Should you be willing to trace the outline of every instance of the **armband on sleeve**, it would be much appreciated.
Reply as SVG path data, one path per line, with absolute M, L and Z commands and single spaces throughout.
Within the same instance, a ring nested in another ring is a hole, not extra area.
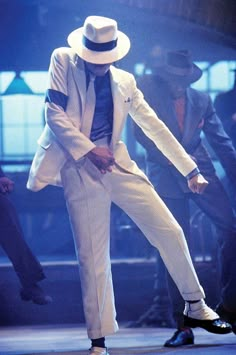
M 65 112 L 67 106 L 68 96 L 67 96 L 61 92 L 52 89 L 48 89 L 46 93 L 45 102 L 53 103 L 62 107 Z
M 199 168 L 196 168 L 190 172 L 186 177 L 187 180 L 189 180 L 195 176 L 199 174 L 200 174 L 200 172 Z

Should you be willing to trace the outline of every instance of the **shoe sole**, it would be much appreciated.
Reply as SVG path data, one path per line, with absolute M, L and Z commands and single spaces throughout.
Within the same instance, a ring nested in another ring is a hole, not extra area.
M 218 334 L 227 334 L 232 332 L 232 328 L 230 326 L 223 328 L 213 325 L 211 320 L 199 320 L 184 316 L 184 325 L 188 327 L 194 328 L 198 327 L 202 328 L 211 333 Z
M 166 344 L 165 342 L 164 347 L 174 348 L 183 346 L 192 345 L 194 344 L 194 340 L 193 339 L 189 339 L 187 340 L 185 341 L 187 342 L 180 344 L 176 345 Z

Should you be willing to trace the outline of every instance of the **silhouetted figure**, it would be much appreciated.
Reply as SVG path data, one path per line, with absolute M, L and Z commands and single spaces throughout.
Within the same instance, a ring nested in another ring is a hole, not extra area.
M 234 80 L 234 84 L 232 89 L 226 92 L 221 93 L 216 96 L 214 103 L 215 108 L 218 115 L 222 121 L 225 130 L 232 140 L 235 148 L 236 146 L 236 69 L 234 69 L 235 76 Z
M 19 279 L 22 286 L 20 293 L 22 300 L 27 301 L 32 300 L 35 304 L 44 305 L 49 303 L 52 301 L 51 297 L 46 295 L 42 289 L 37 283 L 45 278 L 44 273 L 40 264 L 31 251 L 24 238 L 23 234 L 15 208 L 7 195 L 13 190 L 14 185 L 13 181 L 6 177 L 0 166 L 0 244 L 12 263 L 15 271 Z
M 197 205 L 211 220 L 217 228 L 219 235 L 221 278 L 221 301 L 217 308 L 232 324 L 236 332 L 236 252 L 236 219 L 228 196 L 221 182 L 216 174 L 210 155 L 201 138 L 203 132 L 218 157 L 232 183 L 236 184 L 236 153 L 230 139 L 224 130 L 221 121 L 216 114 L 209 95 L 190 88 L 190 84 L 198 80 L 201 76 L 201 70 L 192 62 L 190 53 L 186 51 L 167 52 L 166 63 L 158 69 L 156 67 L 156 74 L 143 76 L 140 80 L 139 85 L 150 105 L 197 164 L 201 172 L 208 180 L 209 184 L 202 195 L 193 194 L 189 189 L 185 181 L 174 166 L 170 162 L 144 134 L 138 125 L 134 126 L 135 135 L 139 143 L 147 150 L 147 173 L 156 190 L 170 210 L 183 229 L 188 241 L 190 234 L 190 218 L 189 199 L 193 200 Z M 164 346 L 179 346 L 193 343 L 194 339 L 191 329 L 184 326 L 182 313 L 183 305 L 180 295 L 172 280 L 168 278 L 169 289 L 173 306 L 174 318 L 177 324 L 177 331 L 172 338 L 166 342 Z M 165 273 L 161 259 L 157 257 L 160 279 Z

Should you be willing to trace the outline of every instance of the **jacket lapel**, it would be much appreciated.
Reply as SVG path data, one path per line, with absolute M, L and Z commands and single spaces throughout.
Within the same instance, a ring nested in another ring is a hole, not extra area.
M 85 108 L 86 98 L 86 77 L 84 69 L 84 63 L 77 55 L 76 58 L 73 60 L 71 60 L 71 65 L 72 73 L 78 92 L 78 97 L 79 97 L 81 101 L 82 113 L 83 114 Z
M 111 88 L 113 100 L 113 128 L 111 142 L 111 146 L 114 147 L 117 141 L 117 140 L 120 135 L 123 128 L 124 120 L 125 116 L 126 117 L 124 109 L 124 104 L 125 96 L 122 92 L 122 87 L 120 82 L 119 81 L 119 76 L 115 68 L 111 66 L 110 70 L 110 74 Z
M 194 133 L 202 118 L 200 114 L 198 113 L 202 110 L 199 110 L 199 102 L 194 101 L 194 98 L 192 94 L 191 89 L 187 89 L 186 96 L 186 107 L 185 120 L 183 136 L 182 143 L 184 145 L 188 144 L 191 140 Z
M 159 117 L 160 117 L 170 130 L 177 139 L 180 142 L 182 138 L 182 134 L 179 127 L 176 114 L 175 112 L 173 100 L 165 96 L 163 96 L 164 94 L 164 90 L 161 94 L 160 92 L 159 100 L 156 111 L 158 116 Z

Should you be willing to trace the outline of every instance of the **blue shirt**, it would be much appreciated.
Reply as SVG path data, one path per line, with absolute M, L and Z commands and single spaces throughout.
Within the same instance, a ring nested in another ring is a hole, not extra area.
M 110 82 L 109 70 L 105 75 L 106 76 L 96 77 L 95 82 L 95 86 L 96 100 L 95 111 L 91 131 L 90 135 L 90 139 L 93 141 L 109 136 L 111 139 L 113 124 L 113 101 Z

